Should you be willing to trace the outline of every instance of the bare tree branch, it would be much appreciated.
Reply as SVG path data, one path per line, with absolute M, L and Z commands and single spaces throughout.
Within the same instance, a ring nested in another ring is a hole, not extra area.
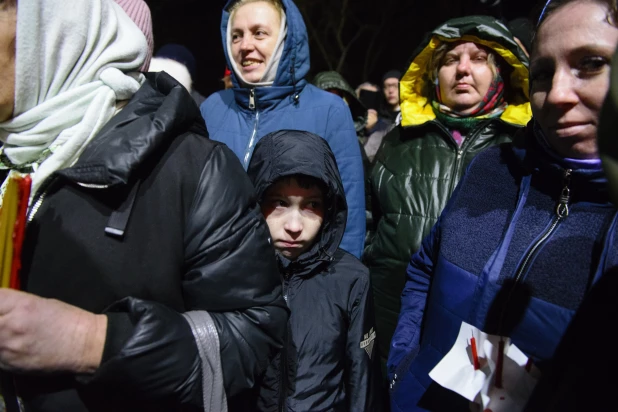
M 311 45 L 317 48 L 319 57 L 317 66 L 327 66 L 329 70 L 335 70 L 343 74 L 350 70 L 347 66 L 349 61 L 363 62 L 362 74 L 360 70 L 355 70 L 356 76 L 362 75 L 366 80 L 376 66 L 383 49 L 379 44 L 394 30 L 393 17 L 397 15 L 397 8 L 400 0 L 381 0 L 379 7 L 368 10 L 366 3 L 355 0 L 295 0 L 304 17 L 309 34 Z M 367 47 L 358 47 L 361 41 Z M 312 66 L 316 63 L 312 59 Z
M 340 74 L 342 70 L 348 54 L 353 44 L 360 38 L 364 31 L 368 28 L 367 26 L 363 26 L 358 30 L 357 31 L 351 40 L 345 46 L 343 50 L 339 59 L 339 62 L 336 69 Z

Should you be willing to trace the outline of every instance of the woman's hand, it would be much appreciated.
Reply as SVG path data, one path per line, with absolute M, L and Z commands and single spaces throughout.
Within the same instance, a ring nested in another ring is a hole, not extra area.
M 97 315 L 53 299 L 47 299 L 23 292 L 7 289 L 0 289 L 0 369 L 24 372 L 45 372 L 60 371 L 78 373 L 94 373 L 100 364 L 104 347 L 108 318 L 104 315 Z

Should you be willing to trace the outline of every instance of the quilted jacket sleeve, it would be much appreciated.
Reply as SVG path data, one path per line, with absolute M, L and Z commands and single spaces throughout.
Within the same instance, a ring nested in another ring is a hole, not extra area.
M 214 322 L 219 338 L 225 388 L 228 396 L 237 395 L 241 390 L 253 387 L 257 375 L 265 370 L 271 354 L 282 345 L 283 334 L 288 315 L 287 307 L 282 297 L 279 273 L 267 226 L 259 210 L 250 181 L 235 155 L 226 146 L 220 145 L 215 149 L 202 174 L 200 187 L 194 201 L 193 212 L 187 225 L 185 252 L 188 268 L 184 286 L 185 300 L 188 310 L 208 310 Z
M 225 145 L 217 145 L 206 160 L 193 202 L 185 222 L 185 267 L 182 285 L 186 311 L 193 314 L 206 313 L 214 326 L 207 338 L 218 342 L 220 359 L 215 372 L 205 378 L 223 375 L 224 394 L 229 397 L 253 386 L 256 378 L 265 368 L 276 349 L 281 347 L 288 311 L 281 293 L 281 283 L 267 227 L 255 200 L 251 183 L 235 155 Z M 123 393 L 131 393 L 138 399 L 171 399 L 175 405 L 192 405 L 201 408 L 207 397 L 203 392 L 204 371 L 194 331 L 185 316 L 161 304 L 134 298 L 125 298 L 105 310 L 108 317 L 108 336 L 102 365 L 94 376 L 80 378 L 81 383 L 103 385 L 108 388 L 123 387 Z
M 344 188 L 348 210 L 346 229 L 340 247 L 360 259 L 364 244 L 366 227 L 364 181 L 364 174 L 361 153 L 352 118 L 349 110 L 343 102 L 330 109 L 328 120 L 325 139 L 329 144 L 334 154 L 340 174 Z

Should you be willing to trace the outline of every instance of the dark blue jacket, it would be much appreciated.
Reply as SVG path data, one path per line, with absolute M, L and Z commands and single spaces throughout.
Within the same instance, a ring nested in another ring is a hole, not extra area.
M 407 270 L 407 281 L 402 296 L 402 309 L 391 345 L 388 363 L 392 411 L 468 409 L 466 401 L 432 382 L 428 374 L 451 348 L 464 321 L 488 333 L 511 337 L 513 343 L 535 362 L 543 373 L 572 317 L 589 288 L 605 270 L 618 262 L 618 251 L 610 246 L 616 236 L 616 208 L 609 203 L 605 178 L 601 170 L 572 170 L 570 177 L 565 177 L 565 169 L 554 162 L 538 144 L 530 126 L 516 137 L 522 144 L 507 144 L 485 150 L 475 158 L 431 233 L 423 242 L 422 248 L 412 257 Z
M 256 143 L 268 133 L 283 129 L 293 129 L 311 132 L 324 138 L 329 144 L 335 156 L 344 187 L 348 208 L 347 224 L 343 240 L 340 247 L 360 258 L 364 244 L 365 226 L 364 175 L 361 155 L 352 118 L 349 109 L 341 98 L 307 83 L 305 79 L 310 67 L 310 59 L 307 31 L 300 12 L 291 0 L 283 0 L 288 26 L 287 35 L 273 87 L 241 88 L 235 73 L 231 72 L 234 88 L 218 92 L 210 96 L 201 106 L 201 111 L 206 123 L 210 137 L 224 143 L 236 154 L 247 169 Z M 230 1 L 223 10 L 221 30 L 226 59 L 228 59 L 227 47 L 225 39 L 229 15 L 227 11 Z M 254 93 L 255 107 L 250 107 L 250 93 Z

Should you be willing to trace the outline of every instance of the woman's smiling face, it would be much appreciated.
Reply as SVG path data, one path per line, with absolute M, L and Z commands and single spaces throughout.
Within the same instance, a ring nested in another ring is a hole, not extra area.
M 540 126 L 552 148 L 560 155 L 570 158 L 597 158 L 597 130 L 600 110 L 609 86 L 609 63 L 618 42 L 618 29 L 607 22 L 608 11 L 605 5 L 590 1 L 577 1 L 559 8 L 542 23 L 539 29 L 531 57 L 530 73 L 531 79 L 531 104 L 534 117 Z
M 260 1 L 245 4 L 241 6 L 232 13 L 231 20 L 231 49 L 232 56 L 244 80 L 251 83 L 258 83 L 264 75 L 267 66 L 273 55 L 280 31 L 281 18 L 276 8 L 267 2 Z

